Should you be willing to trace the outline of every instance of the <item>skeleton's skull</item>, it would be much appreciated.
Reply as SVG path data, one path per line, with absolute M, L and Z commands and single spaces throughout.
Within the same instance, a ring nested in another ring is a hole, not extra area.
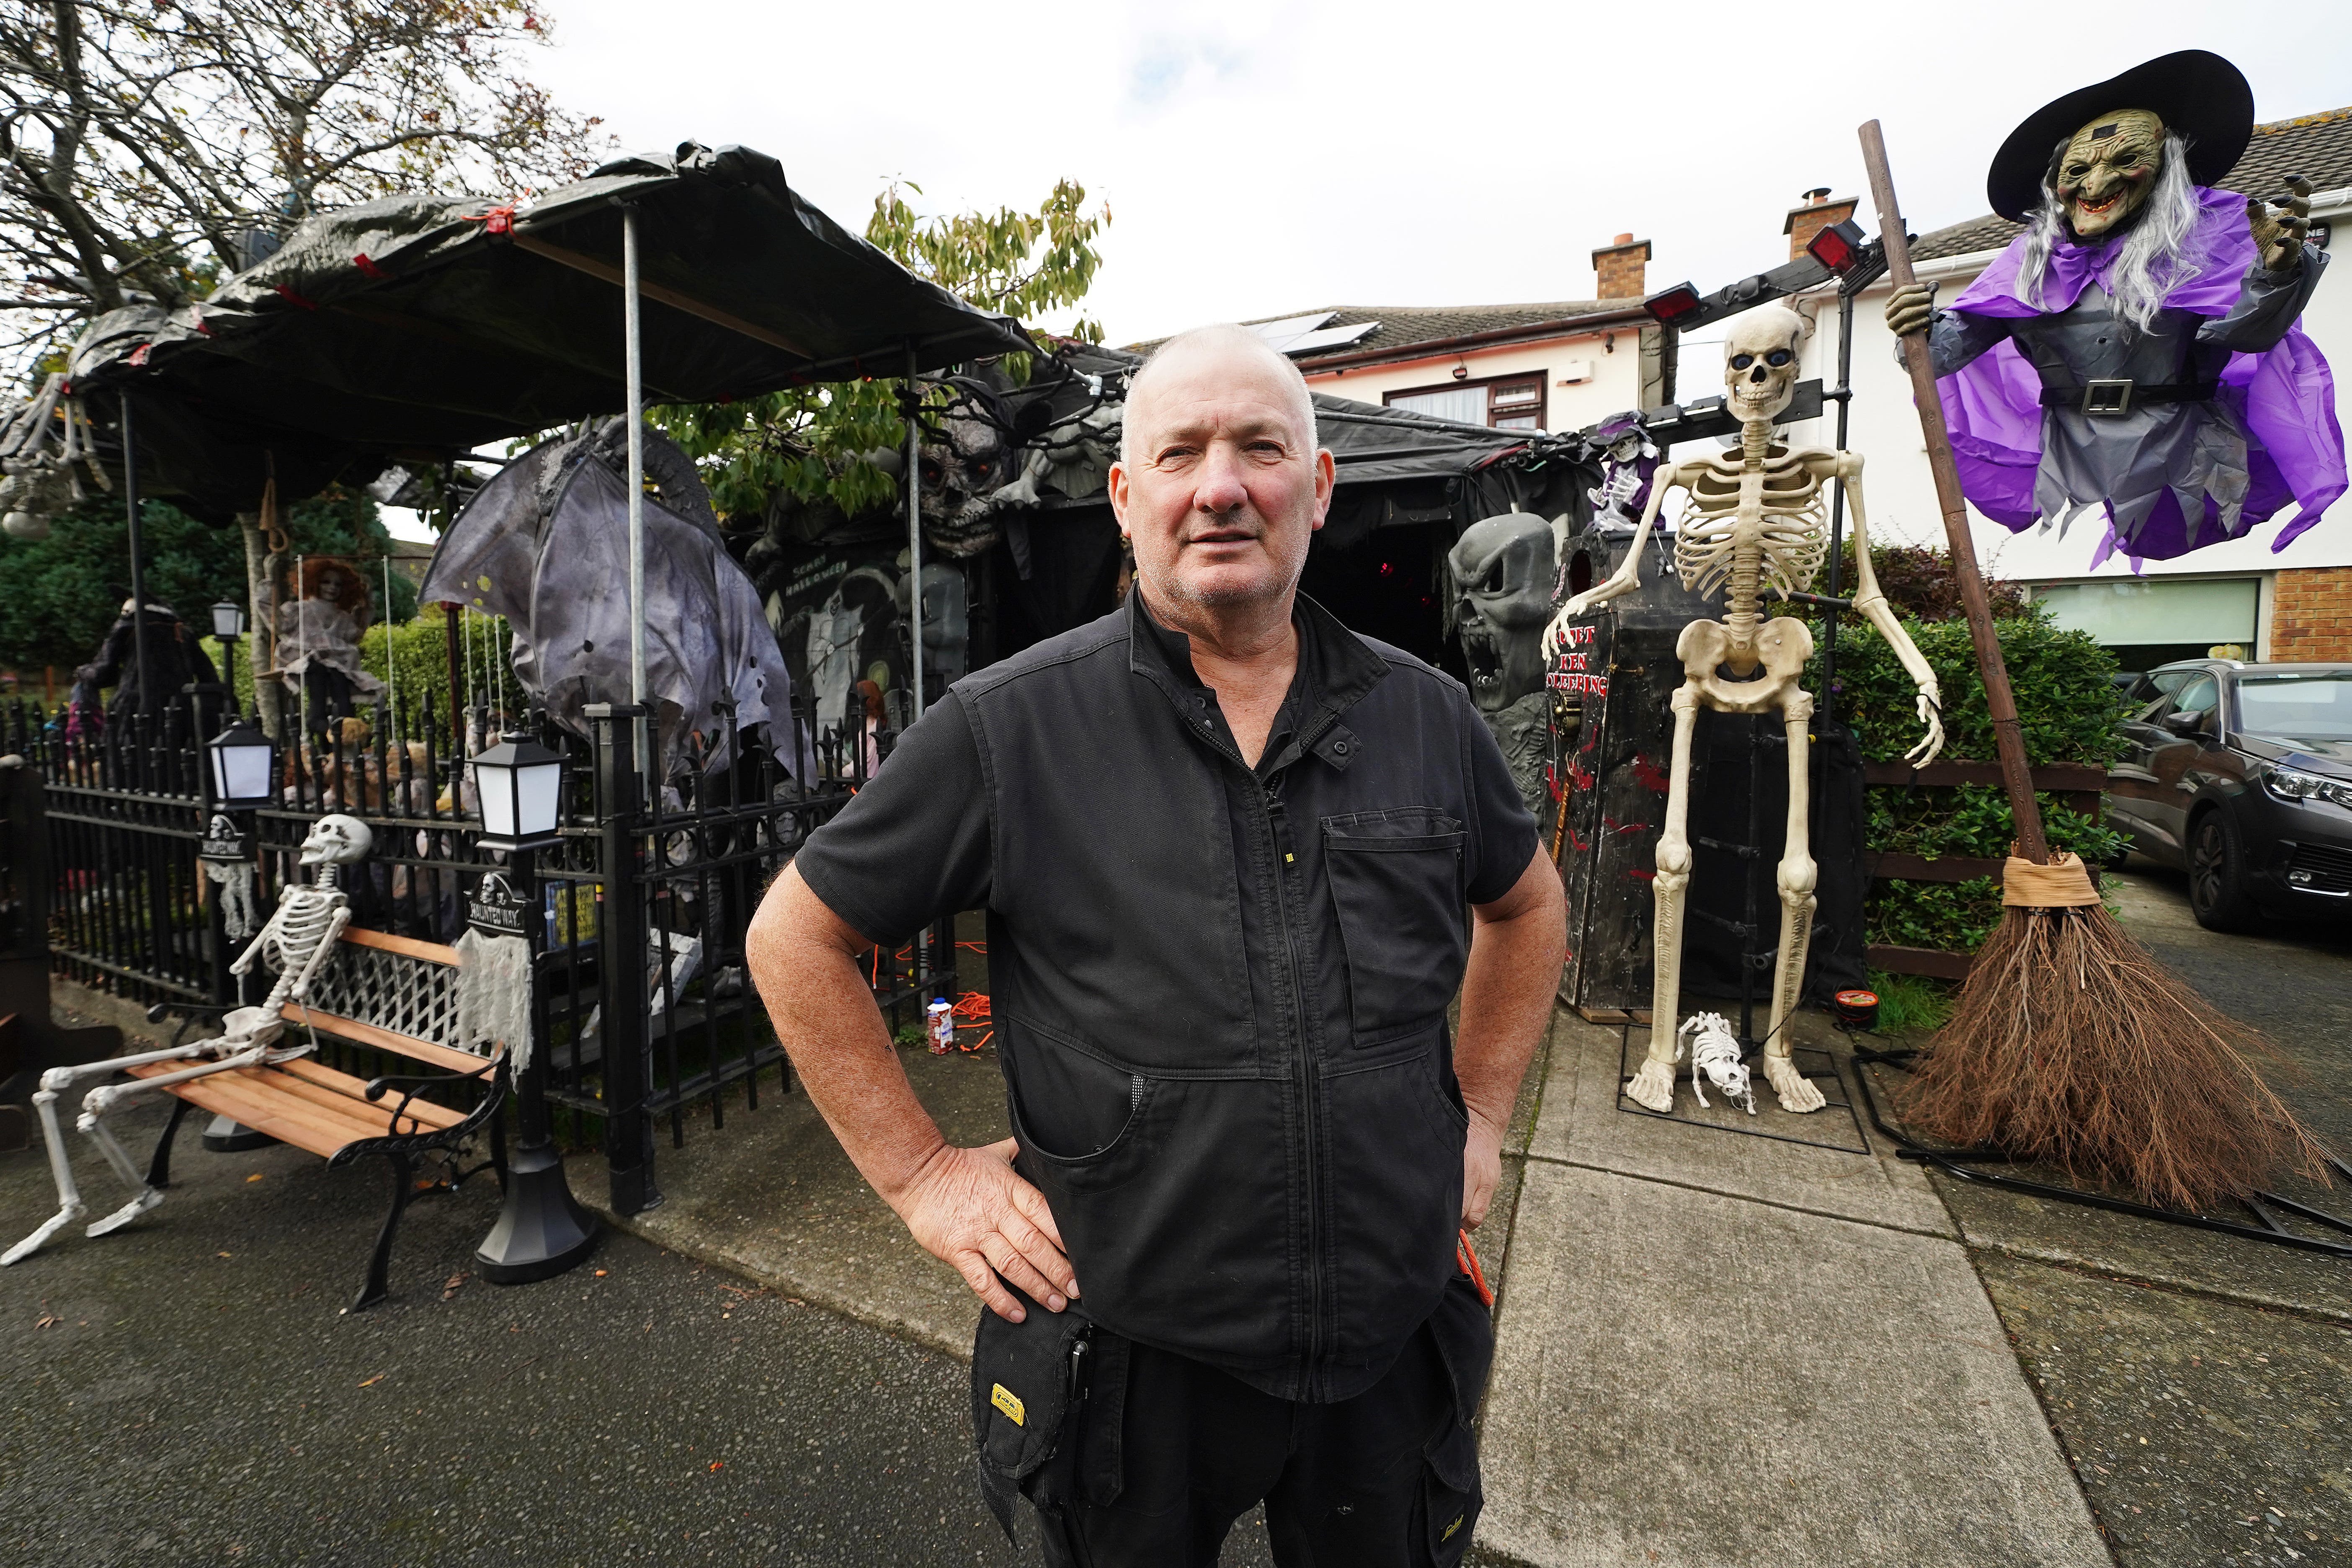
M 1446 561 L 1456 592 L 1456 613 L 1474 701 L 1483 713 L 1495 714 L 1543 686 L 1542 631 L 1551 613 L 1550 592 L 1554 579 L 1552 531 L 1549 522 L 1537 512 L 1518 512 L 1486 519 L 1465 531 Z
M 1735 321 L 1725 341 L 1727 409 L 1743 422 L 1775 419 L 1791 402 L 1800 367 L 1798 347 L 1805 329 L 1804 320 L 1792 311 L 1778 306 L 1763 306 Z
M 362 821 L 346 815 L 334 814 L 320 817 L 300 847 L 299 863 L 309 866 L 356 864 L 366 858 L 372 847 L 373 832 Z
M 2166 128 L 2158 116 L 2146 110 L 2128 109 L 2110 111 L 2081 128 L 2060 153 L 2053 169 L 2053 184 L 2076 237 L 2088 239 L 2113 233 L 2137 212 L 2150 192 L 2162 165 Z

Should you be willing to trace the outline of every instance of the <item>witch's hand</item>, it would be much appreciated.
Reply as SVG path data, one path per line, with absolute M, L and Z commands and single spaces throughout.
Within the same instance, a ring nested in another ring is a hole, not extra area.
M 2300 269 L 2303 247 L 2308 233 L 2309 197 L 2314 188 L 2310 181 L 2296 174 L 2285 176 L 2290 194 L 2285 200 L 2273 204 L 2257 197 L 2248 197 L 2248 216 L 2252 237 L 2264 268 L 2273 272 L 2291 275 Z
M 1935 312 L 1934 298 L 1936 290 L 1934 283 L 1915 283 L 1895 289 L 1888 300 L 1885 313 L 1888 328 L 1899 337 L 1923 331 L 1931 324 Z

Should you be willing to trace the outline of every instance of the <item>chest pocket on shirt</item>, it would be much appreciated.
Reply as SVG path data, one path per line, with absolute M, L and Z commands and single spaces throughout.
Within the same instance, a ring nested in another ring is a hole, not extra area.
M 1462 854 L 1466 837 L 1460 820 L 1433 807 L 1404 807 L 1321 818 L 1325 867 L 1347 956 L 1353 1026 L 1358 1046 L 1374 1045 L 1429 1026 L 1444 1013 L 1459 984 L 1468 949 Z

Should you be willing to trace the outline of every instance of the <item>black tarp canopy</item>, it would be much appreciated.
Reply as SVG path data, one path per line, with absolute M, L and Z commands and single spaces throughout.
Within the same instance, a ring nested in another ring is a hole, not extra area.
M 713 402 L 753 396 L 799 384 L 875 375 L 929 370 L 1033 347 L 1015 322 L 977 310 L 904 268 L 801 199 L 774 159 L 746 148 L 707 149 L 688 142 L 671 155 L 625 158 L 524 205 L 425 195 L 390 197 L 305 220 L 278 250 L 190 309 L 125 308 L 93 322 L 69 363 L 71 387 L 108 426 L 126 391 L 134 400 L 142 487 L 214 521 L 254 508 L 272 470 L 283 501 L 371 477 L 390 460 L 431 461 L 625 406 L 622 207 L 635 211 L 642 304 L 642 373 L 646 402 Z

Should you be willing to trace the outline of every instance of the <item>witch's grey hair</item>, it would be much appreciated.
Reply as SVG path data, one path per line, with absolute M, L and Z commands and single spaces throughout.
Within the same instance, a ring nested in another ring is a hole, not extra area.
M 2204 258 L 2189 249 L 2201 209 L 2188 171 L 2186 141 L 2169 131 L 2164 138 L 2162 163 L 2150 192 L 2122 243 L 2111 270 L 2113 312 L 2141 332 L 2148 331 L 2168 293 L 2200 274 Z M 2066 236 L 2064 209 L 2055 188 L 2055 175 L 2071 137 L 2056 150 L 2042 182 L 2042 201 L 2030 217 L 2017 278 L 2016 295 L 2025 304 L 2042 310 L 2042 288 L 2049 258 L 2056 244 Z
M 1176 350 L 1202 347 L 1221 346 L 1255 353 L 1283 367 L 1288 383 L 1289 396 L 1307 437 L 1309 452 L 1320 447 L 1317 418 L 1310 391 L 1297 363 L 1257 333 L 1238 323 L 1215 323 L 1187 330 L 1160 343 L 1130 378 L 1127 394 L 1127 407 L 1134 406 L 1138 392 L 1159 363 Z M 1131 420 L 1122 422 L 1119 460 L 1130 464 L 1135 462 L 1133 424 Z

